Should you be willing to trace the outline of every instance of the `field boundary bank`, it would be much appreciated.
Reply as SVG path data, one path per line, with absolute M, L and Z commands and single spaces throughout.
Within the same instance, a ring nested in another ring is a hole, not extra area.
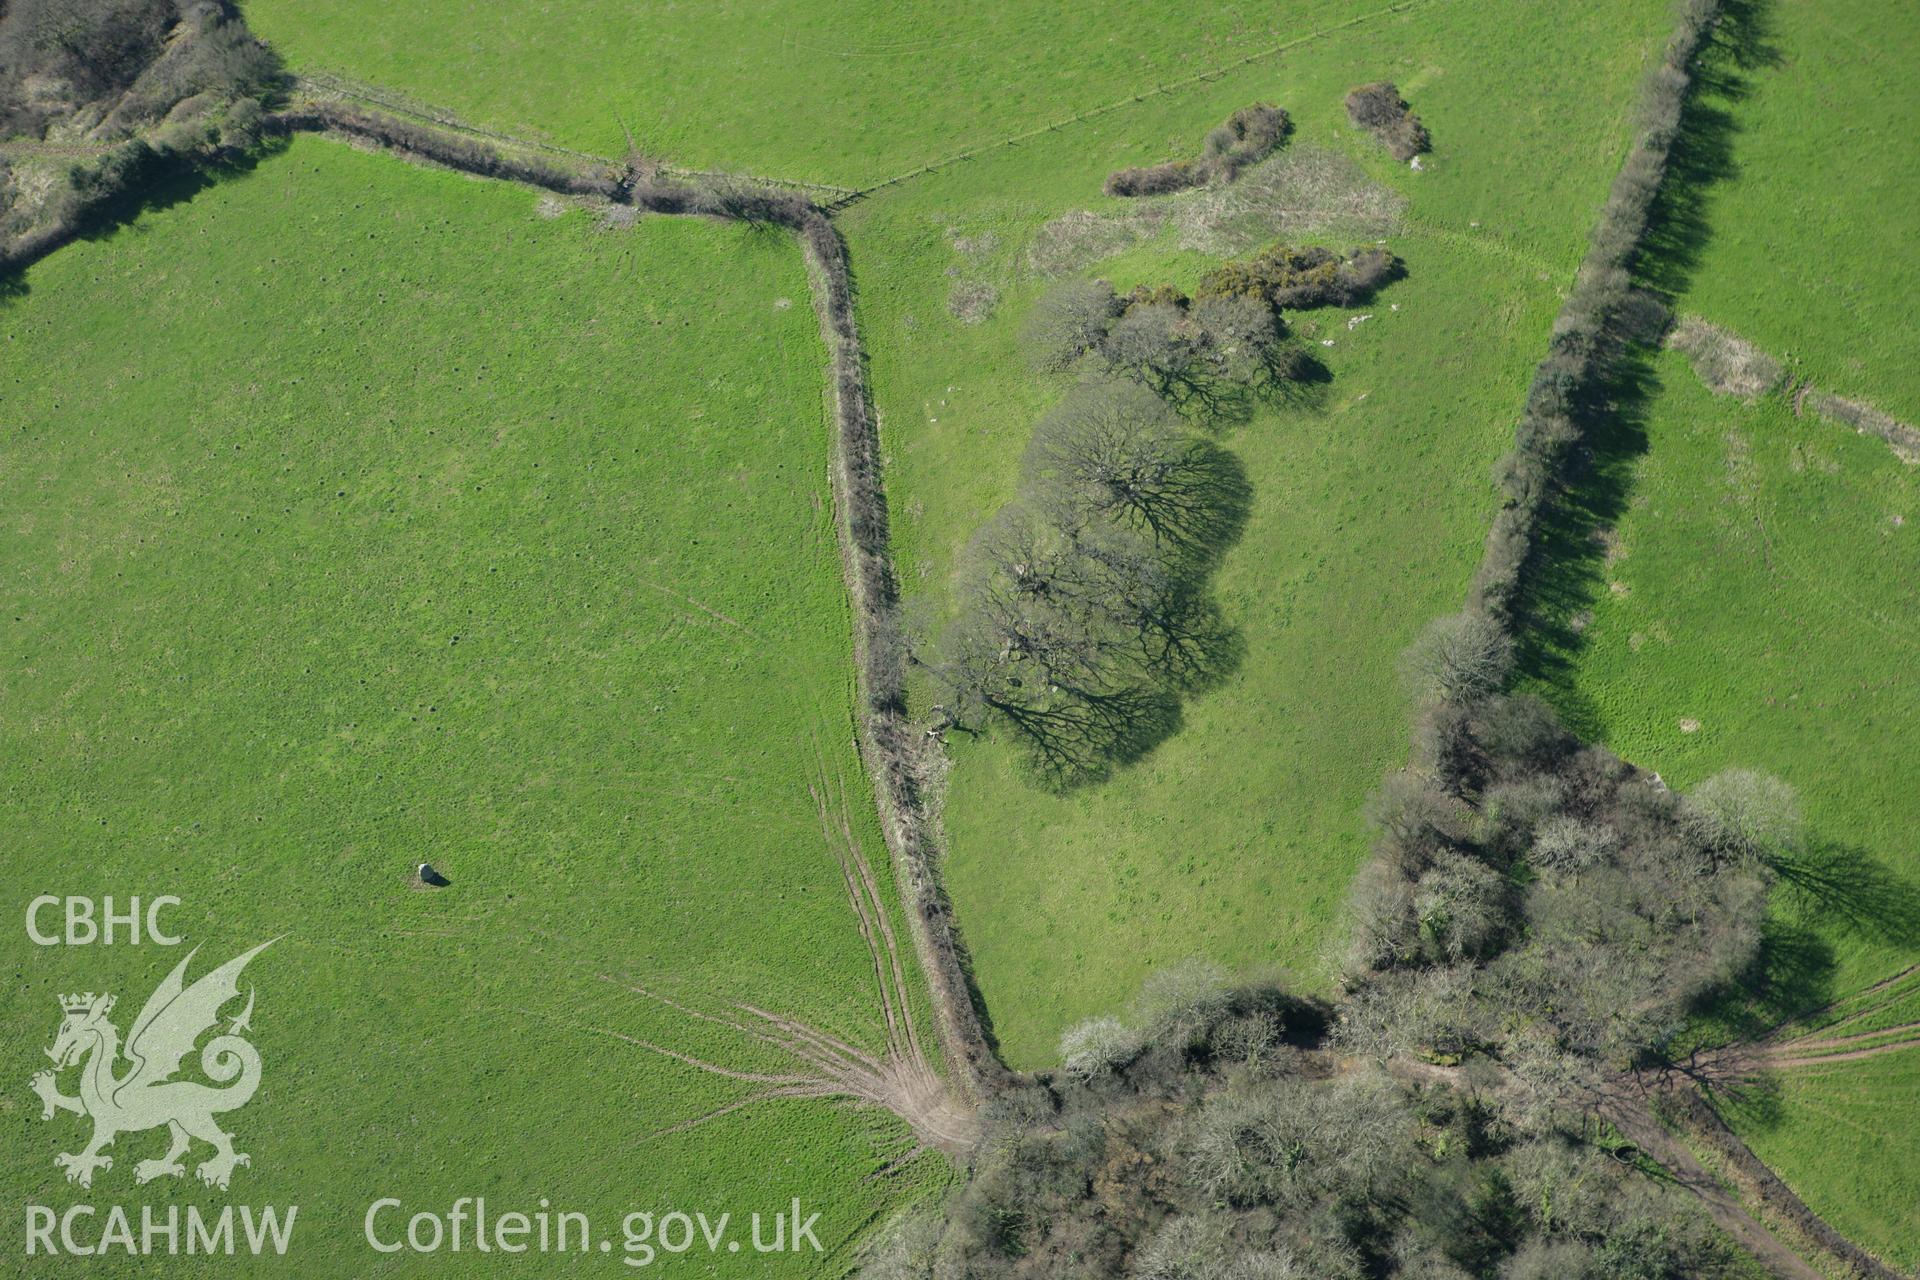
M 447 131 L 528 150 L 614 168 L 620 163 L 612 158 L 547 141 L 472 124 L 447 109 L 387 95 L 377 88 L 331 72 L 317 71 L 300 74 L 294 78 L 295 90 L 312 103 L 328 102 L 329 97 L 347 99 L 370 106 L 389 116 L 409 119 Z M 703 170 L 656 164 L 657 172 L 679 178 L 739 181 L 761 186 L 821 192 L 842 200 L 857 194 L 854 189 L 831 184 L 731 171 Z
M 1685 1131 L 1715 1152 L 1761 1204 L 1787 1222 L 1794 1230 L 1838 1262 L 1869 1280 L 1901 1280 L 1903 1276 L 1852 1242 L 1813 1210 L 1757 1156 L 1739 1135 L 1734 1132 L 1711 1102 L 1695 1086 L 1677 1090 L 1678 1118 Z
M 1121 110 L 1156 97 L 1167 96 L 1218 79 L 1242 67 L 1286 53 L 1368 23 L 1421 9 L 1442 0 L 1398 0 L 1391 4 L 1291 38 L 1199 71 L 1012 135 L 993 139 L 861 186 L 772 177 L 742 172 L 658 166 L 658 172 L 679 178 L 732 181 L 821 193 L 831 198 L 817 207 L 829 215 L 873 194 L 947 167 Z M 448 109 L 408 100 L 334 72 L 320 70 L 298 74 L 293 83 L 317 105 L 331 96 L 363 103 L 393 117 L 407 119 L 474 138 L 606 166 L 618 165 L 613 159 L 544 140 L 522 136 L 470 123 Z
M 507 155 L 487 141 L 358 107 L 315 100 L 285 109 L 269 118 L 275 132 L 332 134 L 380 147 L 408 158 L 478 176 L 511 181 L 564 195 L 602 199 L 653 214 L 704 217 L 781 228 L 795 234 L 806 262 L 814 305 L 828 353 L 833 413 L 829 467 L 843 574 L 854 616 L 853 644 L 859 705 L 854 734 L 874 787 L 876 805 L 949 1067 L 950 1082 L 970 1106 L 981 1104 L 994 1086 L 1012 1078 L 987 1039 L 935 859 L 937 845 L 926 810 L 926 768 L 903 702 L 905 663 L 877 428 L 854 309 L 855 295 L 846 246 L 823 208 L 791 190 L 736 184 L 717 190 L 611 168 L 584 171 L 532 157 Z
M 1715 397 L 1732 397 L 1749 407 L 1778 396 L 1798 419 L 1810 411 L 1821 420 L 1881 439 L 1901 462 L 1920 466 L 1920 428 L 1901 420 L 1862 397 L 1845 397 L 1815 384 L 1806 374 L 1789 370 L 1790 358 L 1785 361 L 1729 327 L 1694 313 L 1677 313 L 1662 341 L 1664 348 L 1682 353 L 1700 383 Z
M 855 293 L 847 250 L 826 208 L 790 190 L 737 178 L 723 191 L 624 171 L 599 158 L 497 134 L 501 142 L 593 163 L 594 168 L 578 169 L 504 153 L 481 133 L 438 122 L 427 124 L 333 102 L 304 102 L 268 117 L 274 132 L 331 134 L 368 143 L 417 161 L 578 197 L 604 200 L 651 213 L 737 221 L 789 230 L 800 242 L 817 317 L 828 349 L 834 419 L 829 459 L 843 572 L 854 614 L 853 645 L 861 703 L 853 728 L 874 785 L 877 806 L 954 1081 L 970 1101 L 979 1101 L 998 1082 L 1013 1078 L 994 1053 L 978 1011 L 937 868 L 937 829 L 928 811 L 929 749 L 907 717 L 900 689 L 905 669 L 898 638 L 898 588 L 892 564 L 879 441 L 855 312 Z M 1553 353 L 1542 363 L 1534 388 L 1570 341 L 1587 343 L 1570 397 L 1590 390 L 1621 299 L 1598 312 L 1603 322 L 1585 331 L 1556 322 Z M 1528 553 L 1553 497 L 1564 489 L 1563 465 L 1581 443 L 1577 426 L 1542 482 L 1545 492 L 1528 513 Z M 1588 254 L 1560 321 L 1593 301 L 1582 296 L 1595 277 L 1609 270 L 1597 245 Z M 1280 50 L 1270 50 L 1075 118 L 1084 119 L 1210 78 Z M 1719 0 L 1694 0 L 1687 12 L 1706 15 L 1682 61 L 1683 67 L 1719 14 Z M 884 185 L 1061 127 L 1049 126 L 932 164 Z M 1409 0 L 1293 42 L 1287 48 L 1385 14 L 1408 11 L 1432 0 Z M 1742 1142 L 1739 1148 L 1808 1216 L 1820 1221 Z M 1646 140 L 1638 139 L 1615 186 L 1615 197 Z M 1664 176 L 1664 147 L 1658 175 L 1639 212 L 1643 219 Z M 1515 565 L 1510 590 L 1518 594 L 1524 565 Z M 1630 263 L 1640 238 L 1636 234 L 1624 257 Z M 1485 607 L 1476 576 L 1474 607 Z M 662 176 L 685 177 L 688 171 L 662 170 Z M 1519 506 L 1510 494 L 1502 516 Z M 1670 63 L 1680 39 L 1667 46 Z

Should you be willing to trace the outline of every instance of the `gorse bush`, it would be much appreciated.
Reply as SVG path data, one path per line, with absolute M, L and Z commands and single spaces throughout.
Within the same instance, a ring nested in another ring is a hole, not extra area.
M 1404 268 L 1397 258 L 1379 248 L 1356 249 L 1343 256 L 1322 247 L 1295 247 L 1277 242 L 1251 258 L 1230 261 L 1204 275 L 1195 289 L 1195 299 L 1222 297 L 1260 299 L 1279 309 L 1303 309 L 1326 305 L 1350 306 L 1367 300 L 1376 290 L 1399 276 Z
M 1257 104 L 1239 110 L 1207 135 L 1202 156 L 1195 160 L 1175 160 L 1152 166 L 1119 170 L 1108 177 L 1104 186 L 1107 195 L 1125 197 L 1160 195 L 1218 182 L 1233 182 L 1242 170 L 1270 156 L 1283 145 L 1293 126 L 1287 112 L 1269 104 Z
M 1106 194 L 1118 197 L 1140 197 L 1168 194 L 1204 185 L 1207 180 L 1205 167 L 1199 162 L 1188 160 L 1167 161 L 1158 165 L 1130 168 L 1114 172 L 1107 178 L 1104 187 Z
M 1292 130 L 1292 124 L 1287 112 L 1264 102 L 1240 109 L 1208 134 L 1205 143 L 1205 158 L 1218 166 L 1229 176 L 1237 176 L 1239 169 L 1264 159 L 1284 142 Z
M 1345 104 L 1351 123 L 1370 131 L 1385 144 L 1396 159 L 1407 162 L 1430 148 L 1430 135 L 1391 82 L 1376 82 L 1355 88 L 1346 95 Z

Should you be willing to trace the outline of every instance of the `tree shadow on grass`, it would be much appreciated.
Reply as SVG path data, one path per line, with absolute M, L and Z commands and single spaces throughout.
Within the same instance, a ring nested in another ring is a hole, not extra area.
M 1761 943 L 1754 960 L 1732 985 L 1715 991 L 1692 1010 L 1707 1043 L 1728 1046 L 1752 1045 L 1799 1014 L 1831 1003 L 1836 997 L 1834 978 L 1837 966 L 1833 944 L 1807 925 L 1772 917 L 1764 923 Z M 1740 1069 L 1697 1076 L 1717 1110 L 1737 1112 L 1742 1123 L 1772 1129 L 1785 1117 L 1781 1078 L 1777 1071 Z
M 1308 348 L 1295 342 L 1287 342 L 1277 349 L 1269 364 L 1269 375 L 1258 390 L 1262 403 L 1273 408 L 1317 414 L 1325 412 L 1333 379 L 1332 371 Z
M 1604 740 L 1608 728 L 1601 708 L 1577 689 L 1575 679 L 1594 607 L 1609 591 L 1610 531 L 1628 509 L 1639 465 L 1649 448 L 1648 418 L 1661 386 L 1654 352 L 1672 308 L 1685 292 L 1711 234 L 1709 215 L 1716 187 L 1737 174 L 1733 143 L 1740 128 L 1731 107 L 1751 92 L 1751 71 L 1779 61 L 1767 33 L 1765 0 L 1729 0 L 1714 33 L 1698 58 L 1663 181 L 1635 260 L 1634 315 L 1613 318 L 1606 348 L 1598 355 L 1603 370 L 1576 411 L 1582 440 L 1561 478 L 1558 499 L 1549 503 L 1522 579 L 1517 667 L 1522 678 L 1542 686 L 1569 726 L 1588 739 Z
M 1050 790 L 1068 791 L 1108 779 L 1115 770 L 1137 763 L 1182 728 L 1184 700 L 1221 684 L 1240 666 L 1245 654 L 1244 637 L 1227 619 L 1210 589 L 1213 573 L 1244 532 L 1251 511 L 1252 487 L 1238 456 L 1207 441 L 1197 441 L 1190 484 L 1178 495 L 1184 509 L 1179 538 L 1172 543 L 1171 588 L 1155 597 L 1154 607 L 1133 622 L 1141 680 L 1086 700 L 1093 712 L 1066 734 L 1047 732 L 1044 726 L 1022 725 L 1040 778 Z
M 1792 854 L 1774 858 L 1770 864 L 1781 887 L 1781 894 L 1810 923 L 1875 943 L 1909 949 L 1920 947 L 1920 887 L 1858 847 L 1835 841 L 1819 840 Z
M 1660 387 L 1651 351 L 1631 346 L 1615 353 L 1608 377 L 1590 404 L 1582 406 L 1582 442 L 1563 475 L 1561 495 L 1544 510 L 1520 596 L 1516 665 L 1523 678 L 1546 687 L 1567 726 L 1588 741 L 1605 740 L 1607 727 L 1599 706 L 1577 689 L 1575 677 L 1595 604 L 1607 593 L 1611 543 L 1606 535 L 1627 511 L 1639 465 L 1648 449 L 1647 412 Z
M 1251 487 L 1239 458 L 1210 440 L 1190 435 L 1150 483 L 1128 488 L 1125 502 L 1090 508 L 1078 482 L 1052 484 L 1044 477 L 977 534 L 968 551 L 969 578 L 958 615 L 945 625 L 928 666 L 949 694 L 947 729 L 972 733 L 991 723 L 1019 744 L 1040 787 L 1061 794 L 1101 782 L 1150 753 L 1180 729 L 1185 699 L 1222 683 L 1242 662 L 1245 642 L 1212 594 L 1213 571 L 1243 534 L 1251 509 Z
M 1784 1025 L 1846 998 L 1834 988 L 1838 958 L 1829 937 L 1838 934 L 1882 945 L 1909 949 L 1920 946 L 1920 887 L 1858 847 L 1835 841 L 1816 840 L 1800 851 L 1769 861 L 1778 883 L 1777 895 L 1795 908 L 1791 919 L 1775 915 L 1766 921 L 1756 960 L 1735 984 L 1703 1002 L 1694 1012 L 1729 1045 L 1755 1045 Z M 1770 1129 L 1785 1119 L 1783 1080 L 1776 1070 L 1732 1073 L 1709 1081 L 1717 1103 L 1731 1106 L 1744 1122 Z
M 138 233 L 142 216 L 181 205 L 218 183 L 252 172 L 264 158 L 284 152 L 288 139 L 277 136 L 240 155 L 211 164 L 191 155 L 140 147 L 114 187 L 87 201 L 66 227 L 45 237 L 30 249 L 0 264 L 0 304 L 27 296 L 32 290 L 26 275 L 31 267 L 62 247 L 82 241 L 106 241 L 126 232 Z
M 1691 85 L 1667 164 L 1667 175 L 1655 203 L 1633 267 L 1638 284 L 1671 304 L 1685 293 L 1712 232 L 1710 216 L 1719 186 L 1740 174 L 1733 147 L 1740 128 L 1734 109 L 1752 93 L 1752 72 L 1778 64 L 1781 57 L 1771 42 L 1767 0 L 1724 0 L 1721 19 L 1695 61 Z

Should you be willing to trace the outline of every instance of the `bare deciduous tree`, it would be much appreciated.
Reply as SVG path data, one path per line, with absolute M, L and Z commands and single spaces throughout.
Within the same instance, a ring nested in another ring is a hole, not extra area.
M 1796 853 L 1804 841 L 1804 825 L 1796 792 L 1790 785 L 1771 775 L 1744 768 L 1731 768 L 1704 780 L 1688 794 L 1683 810 L 1684 820 L 1697 837 L 1718 851 L 1734 858 L 1754 862 L 1768 862 Z
M 1403 656 L 1403 668 L 1420 694 L 1458 701 L 1483 697 L 1502 688 L 1512 669 L 1513 643 L 1503 626 L 1485 613 L 1469 611 L 1440 618 L 1431 623 Z
M 1110 285 L 1103 281 L 1070 280 L 1054 286 L 1035 303 L 1022 328 L 1021 343 L 1031 365 L 1048 373 L 1064 370 L 1100 345 L 1123 306 Z
M 1184 555 L 1206 556 L 1232 537 L 1244 516 L 1245 484 L 1231 460 L 1216 447 L 1185 432 L 1160 399 L 1140 385 L 1119 380 L 1103 380 L 1079 386 L 1037 425 L 1027 456 L 1027 474 L 1041 509 L 1066 528 L 1081 528 L 1100 518 L 1141 532 Z

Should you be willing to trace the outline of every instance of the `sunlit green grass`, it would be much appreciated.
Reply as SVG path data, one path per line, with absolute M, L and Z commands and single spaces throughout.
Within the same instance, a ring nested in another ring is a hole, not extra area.
M 321 5 L 288 0 L 248 0 L 243 6 L 250 25 L 298 69 L 335 71 L 437 104 L 494 127 L 530 131 L 607 156 L 623 151 L 628 130 L 642 147 L 674 163 L 852 186 L 868 185 L 982 144 L 1031 131 L 1392 6 L 1296 0 L 1280 5 L 1233 0 L 1198 8 L 1165 0 L 1128 4 L 965 6 L 918 0 L 669 4 L 579 0 L 563 5 L 432 0 L 397 7 L 360 0 Z
M 1683 788 L 1734 764 L 1776 772 L 1801 791 L 1820 863 L 1837 869 L 1837 881 L 1811 892 L 1788 878 L 1775 891 L 1796 964 L 1782 964 L 1782 1011 L 1844 995 L 1920 959 L 1920 791 L 1913 786 L 1913 757 L 1920 744 L 1920 685 L 1911 676 L 1920 653 L 1920 469 L 1901 464 L 1881 442 L 1809 416 L 1797 419 L 1779 396 L 1750 407 L 1708 394 L 1678 353 L 1657 361 L 1660 389 L 1647 417 L 1648 442 L 1595 597 L 1575 665 L 1557 696 L 1577 720 L 1620 753 Z M 1889 1059 L 1836 1066 L 1816 1077 L 1791 1077 L 1777 1108 L 1741 1112 L 1742 1130 L 1782 1176 L 1845 1232 L 1911 1266 L 1920 1220 L 1920 1166 L 1909 1138 L 1920 1118 L 1907 1081 L 1914 1064 Z
M 753 1091 L 609 1035 L 613 1032 L 763 1073 L 792 1067 L 762 1046 L 601 980 L 632 981 L 711 1013 L 748 1000 L 874 1047 L 881 1037 L 870 966 L 809 788 L 838 793 L 885 886 L 892 883 L 852 739 L 849 622 L 828 504 L 822 350 L 799 256 L 787 238 L 664 218 L 603 232 L 584 210 L 543 218 L 533 194 L 303 139 L 253 171 L 42 262 L 0 312 L 6 379 L 0 386 L 0 798 L 10 930 L 0 1168 L 12 1203 L 219 1201 L 192 1183 L 133 1189 L 132 1165 L 165 1146 L 161 1132 L 124 1137 L 91 1193 L 64 1184 L 51 1158 L 85 1141 L 78 1118 L 43 1124 L 25 1085 L 59 1022 L 58 992 L 113 990 L 122 1029 L 181 953 L 157 948 L 36 948 L 16 923 L 30 893 L 179 896 L 168 923 L 202 948 L 194 973 L 277 936 L 249 971 L 265 1084 L 229 1122 L 254 1164 L 235 1175 L 234 1201 L 299 1205 L 299 1275 L 444 1274 L 447 1258 L 377 1258 L 359 1240 L 365 1206 L 388 1194 L 442 1213 L 461 1194 L 529 1212 L 544 1195 L 612 1232 L 627 1209 L 769 1210 L 798 1196 L 819 1212 L 829 1256 L 719 1258 L 715 1274 L 841 1274 L 857 1233 L 936 1172 L 927 1161 L 875 1179 L 912 1141 L 892 1118 L 809 1101 L 762 1102 L 682 1134 L 653 1136 Z M 421 860 L 453 879 L 436 893 L 408 887 Z M 246 1268 L 178 1263 L 167 1274 L 241 1274 Z
M 1706 189 L 1703 214 L 1708 233 L 1687 279 L 1687 306 L 1727 325 L 1792 363 L 1799 374 L 1843 395 L 1864 397 L 1907 421 L 1920 420 L 1920 363 L 1913 360 L 1913 333 L 1920 328 L 1920 305 L 1910 284 L 1920 264 L 1912 229 L 1920 172 L 1901 160 L 1920 98 L 1910 71 L 1920 55 L 1920 22 L 1867 0 L 1767 0 L 1752 6 L 1754 35 L 1738 63 L 1718 67 L 1737 93 L 1707 93 L 1700 107 L 1727 119 L 1728 172 Z

